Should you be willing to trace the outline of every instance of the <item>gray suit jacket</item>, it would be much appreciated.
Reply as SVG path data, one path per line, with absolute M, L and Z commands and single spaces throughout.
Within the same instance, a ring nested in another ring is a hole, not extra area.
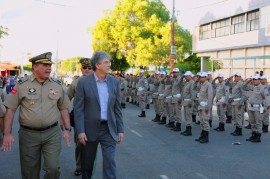
M 74 103 L 74 109 L 76 132 L 79 133 L 85 133 L 88 141 L 93 141 L 97 140 L 100 127 L 101 114 L 100 113 L 101 109 L 100 104 L 96 81 L 93 73 L 87 76 L 80 78 L 77 85 Z M 107 76 L 106 81 L 107 79 L 108 91 L 109 95 L 108 104 L 108 112 L 107 116 L 108 124 L 109 131 L 114 140 L 117 141 L 118 137 L 118 133 L 124 133 L 124 127 L 122 117 L 121 107 L 120 86 L 119 81 L 111 76 Z

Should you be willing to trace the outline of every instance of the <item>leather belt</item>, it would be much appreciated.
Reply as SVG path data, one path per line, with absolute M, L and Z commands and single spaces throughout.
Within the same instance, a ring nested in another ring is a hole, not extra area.
M 49 129 L 58 125 L 58 122 L 55 122 L 55 123 L 49 126 L 43 128 L 39 128 L 26 126 L 21 124 L 20 126 L 25 129 L 36 131 L 44 131 Z
M 107 124 L 109 122 L 106 120 L 102 120 L 101 119 L 100 124 Z

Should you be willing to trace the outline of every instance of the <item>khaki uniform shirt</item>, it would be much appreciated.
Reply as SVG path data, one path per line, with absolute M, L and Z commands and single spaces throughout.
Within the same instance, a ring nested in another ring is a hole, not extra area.
M 164 99 L 164 95 L 165 83 L 165 78 L 160 78 L 159 81 L 158 94 L 158 96 L 159 94 L 158 99 Z
M 16 84 L 13 90 L 4 102 L 5 106 L 15 111 L 20 104 L 19 122 L 23 125 L 31 127 L 41 128 L 49 126 L 56 122 L 60 120 L 60 111 L 68 108 L 70 102 L 67 96 L 64 92 L 62 85 L 55 80 L 51 78 L 47 80 L 42 84 L 38 82 L 34 75 L 31 75 L 27 80 Z
M 194 81 L 192 80 L 188 81 L 186 81 L 185 85 L 182 92 L 182 98 L 181 96 L 182 104 L 183 106 L 187 106 L 188 104 L 192 104 L 196 96 L 196 93 L 193 92 L 194 85 Z
M 229 81 L 228 78 L 226 81 L 225 79 L 225 84 L 230 87 L 232 87 L 232 91 L 231 96 L 230 98 L 232 99 L 232 103 L 230 104 L 235 105 L 237 105 L 238 104 L 243 105 L 246 100 L 247 100 L 247 94 L 245 90 L 243 88 L 243 83 L 240 79 L 238 82 L 233 81 Z
M 143 76 L 138 80 L 137 87 L 137 95 L 138 95 L 142 94 L 147 93 L 149 86 L 147 79 L 145 76 Z
M 172 96 L 172 83 L 173 83 L 172 79 L 170 79 L 169 75 L 165 80 L 165 87 L 164 92 L 165 102 L 171 102 Z
M 207 81 L 205 81 L 205 82 L 201 84 L 200 92 L 199 93 L 199 97 L 198 101 L 200 106 L 199 105 L 199 109 L 203 109 L 210 108 L 212 107 L 212 103 L 213 95 L 212 84 Z
M 225 103 L 227 104 L 228 102 L 229 95 L 230 95 L 229 91 L 229 87 L 225 85 L 225 81 L 220 82 L 222 83 L 217 82 L 219 83 L 214 83 L 214 80 L 212 83 L 213 88 L 216 90 L 216 99 L 217 105 L 219 105 Z
M 158 98 L 158 91 L 160 80 L 156 78 L 154 78 L 153 83 L 154 87 L 152 93 L 152 98 Z

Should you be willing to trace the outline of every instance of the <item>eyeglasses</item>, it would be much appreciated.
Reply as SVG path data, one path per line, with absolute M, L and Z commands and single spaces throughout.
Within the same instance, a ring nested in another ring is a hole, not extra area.
M 85 69 L 91 70 L 93 68 L 89 67 L 84 67 L 86 66 L 82 67 L 85 71 Z

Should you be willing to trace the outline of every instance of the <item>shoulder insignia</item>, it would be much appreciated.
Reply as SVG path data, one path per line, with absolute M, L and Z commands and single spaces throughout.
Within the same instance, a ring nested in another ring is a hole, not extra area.
M 16 82 L 19 84 L 22 84 L 27 81 L 28 81 L 29 77 L 26 78 L 28 79 L 26 79 L 22 78 L 24 79 L 20 79 Z
M 52 78 L 50 79 L 60 85 L 62 85 L 62 84 L 61 80 L 60 80 L 56 78 Z

